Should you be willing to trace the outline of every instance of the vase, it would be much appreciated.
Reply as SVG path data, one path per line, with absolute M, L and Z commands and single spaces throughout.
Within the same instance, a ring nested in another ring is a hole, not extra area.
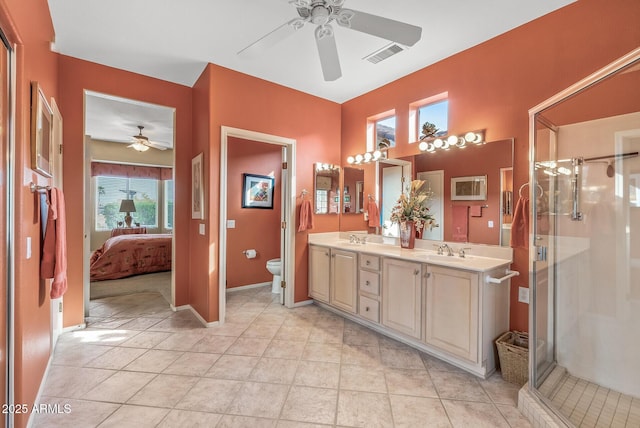
M 400 223 L 400 244 L 401 248 L 413 249 L 415 244 L 416 232 L 415 225 L 413 221 L 408 221 Z

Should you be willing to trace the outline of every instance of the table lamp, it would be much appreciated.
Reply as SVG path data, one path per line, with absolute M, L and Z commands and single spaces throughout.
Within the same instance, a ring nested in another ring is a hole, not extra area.
M 131 227 L 132 219 L 131 215 L 129 214 L 132 212 L 136 212 L 136 208 L 132 199 L 122 199 L 120 207 L 119 212 L 125 212 L 126 214 L 124 218 L 125 223 L 127 227 Z

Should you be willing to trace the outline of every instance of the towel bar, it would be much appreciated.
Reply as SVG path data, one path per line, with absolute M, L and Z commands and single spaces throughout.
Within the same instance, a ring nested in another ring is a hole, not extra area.
M 33 193 L 44 193 L 49 190 L 52 188 L 49 186 L 44 186 L 36 185 L 35 183 L 31 182 L 30 185 L 30 191 Z
M 486 281 L 489 283 L 499 284 L 510 278 L 521 275 L 518 271 L 514 271 L 507 269 L 505 272 L 506 275 L 500 278 L 496 278 L 492 277 L 489 275 L 486 276 Z

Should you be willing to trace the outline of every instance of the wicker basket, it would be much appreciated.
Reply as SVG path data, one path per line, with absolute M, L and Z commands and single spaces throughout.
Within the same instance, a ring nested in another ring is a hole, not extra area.
M 508 382 L 522 386 L 528 381 L 528 333 L 514 331 L 510 331 L 501 335 L 495 342 L 497 347 L 502 375 L 503 379 Z

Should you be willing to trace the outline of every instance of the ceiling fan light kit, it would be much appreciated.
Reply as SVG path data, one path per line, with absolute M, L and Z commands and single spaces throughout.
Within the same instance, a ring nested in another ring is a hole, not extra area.
M 412 46 L 420 40 L 422 31 L 420 27 L 383 17 L 349 9 L 342 9 L 345 0 L 292 0 L 288 2 L 296 7 L 299 17 L 293 19 L 282 25 L 237 53 L 241 55 L 259 54 L 264 50 L 275 45 L 300 29 L 308 22 L 317 25 L 315 36 L 323 76 L 325 81 L 333 81 L 340 78 L 342 74 L 336 45 L 334 29 L 329 25 L 333 22 L 342 27 L 379 37 L 406 46 Z
M 127 147 L 135 150 L 141 152 L 145 152 L 150 148 L 154 148 L 160 150 L 166 150 L 166 147 L 154 142 L 150 141 L 148 137 L 142 134 L 142 130 L 144 129 L 144 126 L 138 125 L 139 130 L 139 134 L 132 136 L 134 142 Z

